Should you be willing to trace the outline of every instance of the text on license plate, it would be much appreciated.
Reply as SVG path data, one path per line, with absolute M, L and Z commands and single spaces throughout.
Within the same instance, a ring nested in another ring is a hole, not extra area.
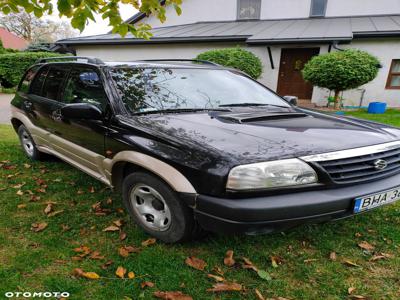
M 354 213 L 358 213 L 367 210 L 383 205 L 395 202 L 395 201 L 400 200 L 400 187 L 394 189 L 379 193 L 358 198 L 355 199 Z

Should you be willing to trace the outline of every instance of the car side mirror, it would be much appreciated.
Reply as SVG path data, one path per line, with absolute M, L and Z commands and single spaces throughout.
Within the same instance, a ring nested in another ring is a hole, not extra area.
M 294 96 L 283 96 L 284 101 L 285 100 L 290 104 L 294 106 L 297 106 L 298 97 Z
M 61 108 L 61 114 L 63 118 L 70 119 L 82 119 L 101 120 L 102 118 L 102 114 L 101 110 L 97 107 L 91 104 L 85 103 L 78 103 L 74 104 L 69 104 Z

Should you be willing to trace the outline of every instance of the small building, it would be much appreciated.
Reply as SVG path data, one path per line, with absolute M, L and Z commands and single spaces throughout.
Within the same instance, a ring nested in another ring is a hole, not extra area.
M 12 49 L 17 50 L 23 50 L 28 47 L 28 42 L 22 38 L 19 37 L 13 33 L 9 32 L 7 29 L 3 28 L 0 27 L 0 39 L 2 43 L 4 48 Z
M 376 79 L 358 89 L 345 92 L 343 97 L 347 106 L 367 105 L 370 101 L 385 101 L 391 106 L 400 106 L 400 1 L 395 0 L 255 0 L 183 0 L 182 15 L 178 17 L 172 7 L 167 7 L 167 22 L 161 23 L 157 18 L 139 13 L 126 21 L 135 25 L 143 22 L 151 24 L 153 37 L 149 40 L 138 39 L 128 35 L 124 38 L 111 33 L 60 40 L 56 44 L 81 56 L 94 56 L 102 59 L 123 61 L 147 59 L 184 58 L 194 58 L 197 54 L 210 49 L 241 46 L 255 53 L 263 62 L 263 74 L 259 81 L 282 95 L 294 95 L 318 105 L 326 105 L 330 91 L 314 87 L 303 80 L 301 73 L 303 66 L 312 56 L 342 49 L 355 48 L 364 50 L 378 57 L 382 66 Z

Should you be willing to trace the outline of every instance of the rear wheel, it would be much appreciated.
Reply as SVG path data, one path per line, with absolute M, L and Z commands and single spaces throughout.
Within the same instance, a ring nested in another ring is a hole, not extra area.
M 172 243 L 184 241 L 193 238 L 197 225 L 194 219 L 192 210 L 184 203 L 178 197 L 174 191 L 165 183 L 154 175 L 142 172 L 136 172 L 129 175 L 124 179 L 123 186 L 123 197 L 124 203 L 134 221 L 147 233 L 167 243 Z
M 24 125 L 20 125 L 17 132 L 19 137 L 22 148 L 25 153 L 30 159 L 35 160 L 39 160 L 43 157 L 43 153 L 40 152 L 37 148 L 35 143 L 26 127 Z

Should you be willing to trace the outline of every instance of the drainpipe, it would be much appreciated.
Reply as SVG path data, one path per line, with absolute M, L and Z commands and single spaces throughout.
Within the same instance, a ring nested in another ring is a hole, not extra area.
M 332 43 L 332 47 L 337 50 L 340 51 L 344 51 L 344 49 L 338 47 L 339 43 L 338 41 L 333 41 Z

